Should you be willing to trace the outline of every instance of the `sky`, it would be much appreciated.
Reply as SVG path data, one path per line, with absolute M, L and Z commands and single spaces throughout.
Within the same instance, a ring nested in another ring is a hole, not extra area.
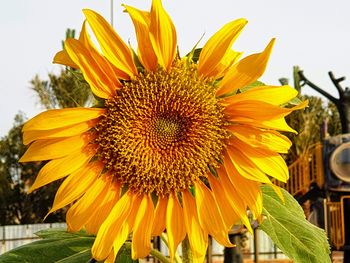
M 203 46 L 207 39 L 226 23 L 241 17 L 246 18 L 249 22 L 233 46 L 235 50 L 244 52 L 244 56 L 262 51 L 271 38 L 276 36 L 277 40 L 266 71 L 261 80 L 267 84 L 278 85 L 278 79 L 282 77 L 292 78 L 292 65 L 299 65 L 309 79 L 336 97 L 337 93 L 328 77 L 328 71 L 332 70 L 336 77 L 345 76 L 349 78 L 342 84 L 349 87 L 350 71 L 350 0 L 233 0 L 163 0 L 163 5 L 172 18 L 177 30 L 178 43 L 181 54 L 185 55 L 204 34 L 199 46 Z M 109 21 L 111 16 L 111 0 L 0 0 L 0 137 L 5 136 L 13 124 L 14 116 L 20 111 L 24 112 L 29 119 L 43 110 L 30 87 L 30 81 L 37 74 L 44 80 L 50 72 L 59 72 L 61 66 L 52 64 L 53 55 L 61 49 L 61 41 L 65 36 L 66 28 L 76 29 L 79 33 L 84 18 L 81 9 L 88 8 L 97 11 Z M 151 0 L 113 0 L 114 28 L 125 41 L 130 41 L 136 47 L 133 24 L 127 14 L 123 12 L 122 3 L 146 10 L 150 8 Z M 309 88 L 304 88 L 303 93 L 318 95 Z

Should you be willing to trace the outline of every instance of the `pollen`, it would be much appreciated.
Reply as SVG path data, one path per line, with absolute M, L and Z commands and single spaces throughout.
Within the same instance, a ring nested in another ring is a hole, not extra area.
M 188 189 L 198 180 L 203 180 L 208 172 L 209 167 L 218 167 L 225 146 L 225 142 L 229 135 L 225 128 L 225 120 L 222 107 L 215 95 L 216 88 L 207 80 L 200 79 L 197 74 L 196 65 L 189 66 L 178 60 L 169 72 L 160 68 L 153 72 L 142 72 L 137 78 L 125 83 L 123 88 L 119 90 L 116 95 L 105 102 L 106 111 L 95 128 L 96 132 L 97 156 L 105 165 L 106 169 L 111 173 L 116 181 L 126 186 L 136 193 L 155 193 L 159 196 L 166 196 L 170 193 Z

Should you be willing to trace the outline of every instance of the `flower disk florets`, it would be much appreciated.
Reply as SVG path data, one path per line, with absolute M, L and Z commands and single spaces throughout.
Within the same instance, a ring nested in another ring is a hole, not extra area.
M 222 107 L 215 95 L 216 88 L 209 82 L 198 77 L 196 65 L 189 66 L 178 60 L 169 72 L 160 68 L 154 72 L 144 72 L 134 79 L 124 83 L 124 87 L 118 91 L 114 97 L 105 102 L 106 112 L 96 127 L 98 150 L 98 158 L 104 162 L 106 167 L 113 175 L 116 181 L 127 186 L 136 193 L 149 193 L 154 192 L 160 196 L 166 196 L 170 193 L 180 191 L 193 185 L 195 181 L 205 177 L 209 166 L 216 167 L 223 151 L 228 132 L 224 129 L 225 121 Z

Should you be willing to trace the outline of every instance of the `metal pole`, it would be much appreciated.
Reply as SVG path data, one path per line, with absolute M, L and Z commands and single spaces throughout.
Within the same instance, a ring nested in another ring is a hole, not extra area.
M 210 236 L 208 237 L 208 241 L 207 256 L 207 263 L 211 263 L 213 262 L 212 255 L 213 254 L 212 251 L 213 253 L 212 248 L 212 237 Z
M 113 12 L 114 14 L 113 0 L 111 0 L 110 3 L 110 10 L 111 14 L 110 12 L 111 25 L 113 28 Z
M 258 232 L 257 228 L 254 228 L 254 263 L 258 263 L 259 261 L 259 250 L 258 246 L 259 242 L 258 237 Z

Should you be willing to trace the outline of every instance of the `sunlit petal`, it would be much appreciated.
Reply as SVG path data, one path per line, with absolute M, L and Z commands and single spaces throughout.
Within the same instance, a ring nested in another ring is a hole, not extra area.
M 198 262 L 203 262 L 205 257 L 208 244 L 208 233 L 205 232 L 200 225 L 197 213 L 197 209 L 195 209 L 196 205 L 195 200 L 191 193 L 188 191 L 184 191 L 182 194 L 183 207 L 184 215 L 184 221 L 186 229 L 187 235 L 193 255 L 194 259 Z
M 151 71 L 155 71 L 158 63 L 157 58 L 152 45 L 150 37 L 150 14 L 147 12 L 131 7 L 132 6 L 123 5 L 130 16 L 133 22 L 135 29 L 138 45 L 138 52 L 139 58 L 142 64 L 147 70 Z
M 233 246 L 228 238 L 228 231 L 231 226 L 227 226 L 223 220 L 222 215 L 219 209 L 214 197 L 212 193 L 204 184 L 200 183 L 195 183 L 195 198 L 197 207 L 197 211 L 200 223 L 202 227 L 205 231 L 211 235 L 220 243 L 225 246 L 229 247 Z
M 113 82 L 105 71 L 103 71 L 107 69 L 102 68 L 103 64 L 101 61 L 103 61 L 103 57 L 98 60 L 99 56 L 93 56 L 81 42 L 77 40 L 71 39 L 65 40 L 65 48 L 71 58 L 79 67 L 83 74 L 85 79 L 90 85 L 92 92 L 97 96 L 101 98 L 108 98 L 114 95 L 116 91 L 120 86 L 120 82 Z
M 143 197 L 137 214 L 135 220 L 133 232 L 132 249 L 132 258 L 134 259 L 146 257 L 150 253 L 151 247 L 151 242 L 152 227 L 154 220 L 154 208 L 152 199 L 149 195 L 145 194 Z
M 163 67 L 168 70 L 170 69 L 171 65 L 174 60 L 176 53 L 177 41 L 177 37 L 175 27 L 171 19 L 167 13 L 164 9 L 162 5 L 161 0 L 152 0 L 152 6 L 150 14 L 150 24 L 149 28 L 150 34 L 150 39 L 155 53 L 158 59 L 158 63 Z
M 82 123 L 82 122 L 98 118 L 104 113 L 105 109 L 93 108 L 66 108 L 64 109 L 56 109 L 48 110 L 39 114 L 28 121 L 24 124 L 22 131 L 24 132 L 34 130 L 49 130 L 53 129 L 66 127 L 75 124 Z
M 247 20 L 243 19 L 239 19 L 228 23 L 224 26 L 210 38 L 204 46 L 199 57 L 198 72 L 200 76 L 209 77 L 216 77 L 219 72 L 218 67 L 220 67 L 220 62 L 231 49 L 232 44 L 247 23 Z
M 176 250 L 180 242 L 185 238 L 186 232 L 184 222 L 183 210 L 177 198 L 174 194 L 170 194 L 169 197 L 167 206 L 166 225 L 168 240 L 169 246 L 169 250 L 170 258 L 173 259 L 175 255 Z
M 53 205 L 49 213 L 51 213 L 71 203 L 83 195 L 95 181 L 98 176 L 99 176 L 101 172 L 103 167 L 100 163 L 91 163 L 87 165 L 76 171 L 67 177 L 63 182 L 57 191 L 56 194 Z
M 253 54 L 241 60 L 231 67 L 223 79 L 220 84 L 220 88 L 218 89 L 217 94 L 219 96 L 224 94 L 233 92 L 250 84 L 257 80 L 264 72 L 272 50 L 273 45 L 275 40 L 273 38 L 268 45 L 262 53 Z
M 85 149 L 79 149 L 78 151 L 64 157 L 50 161 L 42 167 L 36 179 L 31 187 L 28 191 L 28 194 L 35 190 L 45 185 L 54 181 L 62 178 L 77 170 L 82 167 L 92 158 L 96 151 L 94 148 L 87 148 Z
M 88 9 L 84 9 L 83 11 L 90 26 L 93 31 L 102 50 L 104 54 L 108 59 L 114 66 L 127 74 L 131 77 L 138 75 L 136 67 L 134 64 L 132 54 L 129 48 L 123 41 L 120 37 L 113 29 L 105 19 L 94 11 Z

